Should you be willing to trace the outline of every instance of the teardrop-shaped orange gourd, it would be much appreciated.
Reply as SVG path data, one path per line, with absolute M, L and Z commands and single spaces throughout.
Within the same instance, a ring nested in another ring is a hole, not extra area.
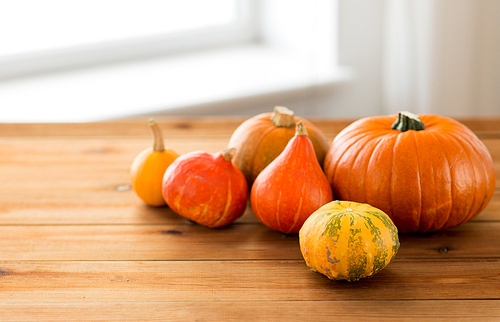
M 162 178 L 168 166 L 180 155 L 171 149 L 165 148 L 161 131 L 154 119 L 150 119 L 148 123 L 153 132 L 154 138 L 154 142 L 153 146 L 142 151 L 133 161 L 130 172 L 131 180 L 131 184 L 137 195 L 148 205 L 157 207 L 167 205 L 162 194 Z
M 288 143 L 284 151 L 265 168 L 257 177 L 251 189 L 251 206 L 258 220 L 270 228 L 286 233 L 298 233 L 304 222 L 312 213 L 325 204 L 333 200 L 332 190 L 326 177 L 316 157 L 314 149 L 303 123 L 299 121 L 296 126 L 296 134 Z

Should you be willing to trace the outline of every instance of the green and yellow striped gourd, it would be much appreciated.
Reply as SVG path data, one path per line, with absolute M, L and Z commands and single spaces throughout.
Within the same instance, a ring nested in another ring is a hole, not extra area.
M 299 232 L 299 241 L 302 254 L 306 263 L 313 271 L 321 273 L 333 280 L 345 280 L 352 282 L 372 276 L 387 266 L 394 258 L 400 246 L 397 229 L 390 217 L 380 210 L 367 204 L 343 201 L 332 201 L 315 211 L 305 222 Z

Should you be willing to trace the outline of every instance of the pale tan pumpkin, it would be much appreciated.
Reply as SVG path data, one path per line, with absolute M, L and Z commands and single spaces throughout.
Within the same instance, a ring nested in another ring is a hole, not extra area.
M 308 133 L 309 138 L 313 145 L 318 162 L 322 165 L 324 158 L 329 147 L 329 143 L 321 130 L 308 121 L 303 118 L 294 116 L 294 112 L 284 107 L 276 106 L 273 113 L 266 113 L 260 114 L 249 119 L 244 122 L 235 130 L 230 139 L 228 146 L 235 147 L 237 151 L 233 161 L 236 166 L 242 171 L 250 187 L 259 173 L 279 155 L 284 149 L 288 142 L 295 134 L 295 124 L 299 121 L 303 121 Z

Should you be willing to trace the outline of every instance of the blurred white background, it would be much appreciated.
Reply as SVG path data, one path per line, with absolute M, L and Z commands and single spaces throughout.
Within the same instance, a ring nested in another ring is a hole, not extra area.
M 300 116 L 357 117 L 394 113 L 400 110 L 451 116 L 500 116 L 500 0 L 188 0 L 178 1 L 140 0 L 130 1 L 108 0 L 67 1 L 61 0 L 7 0 L 0 3 L 0 122 L 84 122 L 138 116 L 177 115 L 251 115 L 271 111 L 275 105 L 287 106 Z

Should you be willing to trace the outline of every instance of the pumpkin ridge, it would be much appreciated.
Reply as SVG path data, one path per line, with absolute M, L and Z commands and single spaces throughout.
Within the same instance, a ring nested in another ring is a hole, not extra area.
M 432 135 L 438 144 L 441 148 L 441 152 L 445 159 L 446 163 L 445 167 L 447 174 L 450 179 L 448 186 L 448 198 L 450 206 L 445 219 L 439 227 L 434 229 L 435 230 L 442 229 L 450 219 L 451 214 L 453 210 L 454 204 L 453 204 L 455 199 L 453 195 L 453 187 L 452 182 L 453 182 L 451 169 L 454 164 L 450 164 L 450 161 L 446 152 L 446 145 L 442 145 L 445 141 L 449 143 L 450 139 L 444 135 L 440 133 L 432 133 Z
M 337 216 L 333 216 L 329 218 L 327 216 L 334 214 L 334 213 L 335 212 L 332 211 L 325 213 L 324 217 L 328 219 L 327 220 L 325 232 L 328 236 L 332 237 L 336 236 L 338 241 L 338 232 L 341 228 L 341 221 L 345 215 L 345 213 L 340 214 Z
M 292 226 L 290 227 L 290 231 L 294 228 L 297 223 L 300 216 L 301 208 L 302 208 L 303 198 L 305 187 L 306 185 L 304 181 L 301 189 L 300 198 L 297 210 L 295 214 L 294 215 L 294 220 Z M 314 158 L 317 162 L 317 160 L 314 155 Z M 322 193 L 321 191 L 320 189 L 320 193 Z
M 177 211 L 180 211 L 181 206 L 181 202 L 180 202 L 184 194 L 185 187 L 187 182 L 187 179 L 185 183 L 184 181 L 184 185 L 181 186 L 175 199 L 173 203 L 173 204 L 177 209 Z
M 234 132 L 229 141 L 228 146 L 236 147 L 237 149 L 236 154 L 233 159 L 233 163 L 242 171 L 248 183 L 249 189 L 255 178 L 252 171 L 254 165 L 254 160 L 257 154 L 257 149 L 246 149 L 246 145 L 255 145 L 257 148 L 262 142 L 262 134 L 273 129 L 269 127 L 271 113 L 264 113 L 245 120 Z M 253 136 L 254 131 L 260 133 L 258 136 Z M 246 153 L 242 153 L 242 151 L 246 151 Z M 259 131 L 263 129 L 261 133 Z
M 382 234 L 380 230 L 373 222 L 369 217 L 356 213 L 359 216 L 365 219 L 365 226 L 370 230 L 370 234 L 373 236 L 372 241 L 374 245 L 376 252 L 375 256 L 373 258 L 372 265 L 372 272 L 370 276 L 376 273 L 385 267 L 385 265 L 388 255 L 387 250 L 385 250 L 385 244 L 381 237 Z M 376 216 L 374 212 L 370 212 L 371 215 L 376 217 L 380 221 L 387 227 L 391 227 L 386 225 L 385 225 L 384 221 L 380 220 L 380 217 Z
M 419 162 L 419 168 L 421 169 L 421 173 L 432 173 L 432 175 L 428 175 L 423 179 L 421 180 L 422 194 L 422 207 L 427 211 L 422 211 L 420 218 L 419 232 L 423 232 L 432 231 L 436 222 L 439 223 L 441 216 L 443 203 L 441 203 L 442 193 L 441 195 L 442 189 L 438 182 L 443 181 L 444 177 L 438 178 L 437 175 L 440 171 L 437 167 L 433 166 L 429 163 Z M 416 140 L 418 151 L 423 152 L 432 151 L 433 158 L 437 160 L 441 159 L 443 155 L 443 152 L 440 145 L 436 141 L 435 135 L 429 131 L 430 127 L 426 127 L 427 130 L 423 133 L 419 140 Z M 433 193 L 429 194 L 429 189 L 426 190 L 425 187 L 435 187 L 439 190 L 434 190 Z
M 264 139 L 266 135 L 270 133 L 273 129 L 274 128 L 269 128 L 265 130 L 260 137 L 253 151 L 254 152 L 250 159 L 250 161 L 247 167 L 250 172 L 253 173 L 254 167 L 255 154 L 256 156 L 258 153 L 259 147 L 261 146 Z M 251 177 L 250 179 L 252 183 L 256 178 L 255 179 L 251 173 Z
M 413 171 L 419 171 L 415 167 L 411 167 L 412 172 L 408 172 L 407 165 L 397 160 L 403 159 L 408 162 L 415 162 L 415 158 L 416 150 L 414 136 L 410 137 L 412 130 L 397 134 L 397 139 L 394 146 L 391 186 L 391 203 L 398 206 L 393 208 L 392 215 L 398 219 L 394 222 L 402 232 L 416 231 L 415 227 L 419 225 L 420 217 L 420 210 L 415 215 L 415 211 L 410 212 L 408 209 L 414 210 L 414 206 L 421 210 L 421 196 L 422 192 L 413 187 L 413 184 L 417 184 L 417 188 L 421 188 L 418 185 L 418 178 Z M 402 214 L 398 218 L 395 214 Z M 408 146 L 412 143 L 412 147 Z M 404 202 L 400 201 L 404 198 Z
M 423 216 L 422 215 L 422 206 L 424 201 L 423 200 L 424 196 L 422 182 L 422 172 L 417 145 L 418 144 L 417 135 L 417 131 L 412 131 L 411 134 L 412 132 L 413 141 L 415 149 L 415 154 L 417 161 L 417 165 L 418 165 L 417 169 L 418 185 L 418 191 L 420 191 L 420 202 L 418 212 L 418 218 L 416 221 L 418 224 L 416 228 L 418 230 L 422 225 L 421 221 L 422 221 Z
M 356 135 L 352 135 L 347 141 L 344 141 L 344 144 L 339 147 L 334 151 L 330 149 L 327 152 L 324 162 L 323 167 L 328 180 L 332 187 L 335 179 L 336 171 L 340 162 L 349 149 L 357 142 L 365 137 L 369 135 L 369 133 L 360 133 L 356 133 Z M 335 152 L 344 149 L 339 157 L 334 158 Z M 336 136 L 333 142 L 335 142 L 339 136 L 342 136 L 342 132 Z M 361 138 L 356 137 L 361 134 Z M 330 164 L 334 164 L 334 167 L 330 166 Z
M 350 187 L 355 186 L 357 186 L 357 175 L 354 179 L 355 183 L 351 184 L 351 178 L 352 170 L 355 166 L 362 151 L 360 148 L 358 151 L 357 149 L 357 153 L 353 160 L 350 168 L 349 171 L 346 182 L 346 185 Z M 351 193 L 351 189 L 348 189 L 348 194 L 345 198 L 351 200 L 352 198 L 350 197 Z M 365 147 L 371 140 L 366 140 L 368 141 L 364 143 Z M 363 202 L 366 200 L 355 200 L 359 202 Z
M 271 227 L 270 226 L 266 220 L 265 220 L 263 216 L 260 215 L 259 205 L 259 201 L 257 197 L 256 199 L 252 205 L 252 206 L 254 213 L 258 219 L 260 221 L 265 225 L 269 227 Z
M 476 171 L 476 168 L 470 154 L 467 151 L 475 150 L 473 147 L 468 140 L 459 140 L 455 137 L 455 133 L 453 132 L 449 135 L 454 138 L 462 148 L 464 150 L 468 160 L 470 162 L 474 175 L 474 188 L 473 199 L 470 204 L 470 208 L 468 210 L 467 215 L 463 218 L 465 219 L 459 223 L 461 224 L 470 220 L 475 214 L 479 207 L 475 207 L 476 209 L 473 208 L 474 203 L 477 199 L 477 187 L 478 175 Z M 484 170 L 484 162 L 479 162 Z M 464 149 L 463 145 L 467 144 L 467 149 Z M 483 202 L 478 202 L 480 207 Z
M 331 183 L 339 181 L 338 176 L 339 175 L 337 171 L 338 167 L 337 165 L 343 161 L 344 157 L 348 152 L 352 148 L 356 146 L 357 144 L 362 145 L 366 145 L 367 142 L 363 140 L 369 141 L 368 137 L 372 136 L 374 133 L 365 133 L 367 134 L 358 139 L 354 140 L 352 144 L 346 149 L 342 155 L 342 157 L 337 160 L 336 163 L 335 171 L 332 177 Z M 345 179 L 346 185 L 348 185 L 352 171 L 353 166 L 356 162 L 356 160 L 361 152 L 361 149 L 356 149 L 356 154 L 352 161 L 350 160 L 350 164 L 347 176 Z M 342 195 L 342 199 L 350 200 L 350 189 L 346 189 L 347 195 Z M 360 202 L 362 200 L 356 200 Z M 351 159 L 349 154 L 349 159 Z
M 484 144 L 471 130 L 467 128 L 469 135 L 461 138 L 465 139 L 476 155 L 488 160 L 492 163 L 491 155 Z M 488 171 L 485 162 L 478 160 L 482 167 L 484 176 L 487 180 L 485 195 L 481 205 L 478 210 L 478 214 L 488 204 L 490 197 L 491 199 L 492 193 L 488 198 L 488 189 L 492 181 L 494 187 L 496 184 L 496 175 L 494 170 L 491 177 L 488 175 Z M 477 145 L 480 145 L 483 149 L 478 150 Z M 492 178 L 494 180 L 488 180 Z
M 231 204 L 232 199 L 231 190 L 231 178 L 228 177 L 228 186 L 226 199 L 226 203 L 222 214 L 216 222 L 211 225 L 213 227 L 217 226 L 221 221 L 225 218 Z
M 280 202 L 282 194 L 282 190 L 280 188 L 279 193 L 279 195 L 276 204 L 276 218 L 277 226 L 279 231 L 282 231 L 280 219 L 280 215 L 279 210 Z
M 252 160 L 251 161 L 248 167 L 251 173 L 251 184 L 252 182 L 252 185 L 256 178 L 256 176 L 254 177 L 253 173 L 255 173 L 255 161 L 256 155 L 259 155 L 259 150 L 266 137 L 272 133 L 276 128 L 277 127 L 271 127 L 267 129 L 266 129 L 264 133 L 261 134 L 260 139 L 258 143 L 255 147 L 253 151 L 255 151 L 250 160 Z M 265 169 L 267 166 L 261 170 L 261 171 Z
M 389 262 L 394 258 L 396 254 L 399 249 L 400 245 L 399 239 L 397 238 L 398 234 L 398 230 L 397 228 L 389 217 L 382 214 L 383 213 L 373 211 L 369 213 L 374 216 L 376 218 L 381 222 L 382 222 L 383 226 L 388 228 L 389 229 L 393 244 L 392 251 L 393 252 L 392 257 Z
M 477 215 L 486 207 L 490 200 L 494 192 L 496 184 L 496 175 L 494 171 L 493 171 L 491 177 L 488 173 L 488 168 L 487 170 L 486 165 L 484 162 L 480 162 L 484 171 L 484 176 L 486 179 L 486 189 L 484 197 L 480 207 L 479 207 L 477 211 Z M 477 150 L 476 146 L 469 141 L 469 143 L 477 154 L 487 158 L 492 164 L 492 159 L 490 154 L 489 153 L 484 153 L 484 150 L 480 151 Z M 490 194 L 488 189 L 492 183 L 493 185 L 492 193 Z M 486 152 L 487 150 L 484 144 L 480 141 L 484 148 Z M 476 137 L 477 141 L 479 139 Z M 471 219 L 473 218 L 472 216 Z
M 392 152 L 392 161 L 390 165 L 390 170 L 391 168 L 390 175 L 390 181 L 388 192 L 388 197 L 390 201 L 390 215 L 391 215 L 395 214 L 393 202 L 394 186 L 393 177 L 394 179 L 395 173 L 394 175 L 395 169 L 394 168 L 395 161 L 396 143 L 399 138 L 399 136 L 397 136 L 392 147 L 391 154 Z
M 471 200 L 471 205 L 468 213 L 464 220 L 460 224 L 464 223 L 464 222 L 468 221 L 478 214 L 477 211 L 480 206 L 481 206 L 482 202 L 477 200 L 478 196 L 477 197 L 478 185 L 478 180 L 480 180 L 478 177 L 477 169 L 474 165 L 475 160 L 473 160 L 473 158 L 470 154 L 471 150 L 473 150 L 473 148 L 471 144 L 466 140 L 465 141 L 461 140 L 462 144 L 467 144 L 469 149 L 468 149 L 466 153 L 470 162 L 472 166 L 470 167 L 473 169 L 474 177 L 474 191 L 473 195 L 474 197 L 472 201 Z M 482 166 L 484 170 L 484 163 L 482 162 L 478 162 L 482 165 Z M 474 207 L 474 202 L 478 203 L 478 206 Z M 483 197 L 484 199 L 484 196 L 480 196 Z M 485 190 L 487 189 L 486 187 Z
M 208 207 L 213 199 L 216 192 L 217 192 L 217 187 L 212 194 L 209 200 L 205 202 L 205 206 L 203 210 L 200 214 L 196 219 L 193 219 L 193 221 L 200 223 L 201 219 L 207 213 Z
M 453 162 L 450 166 L 450 170 L 454 163 L 459 159 L 457 158 L 464 159 L 464 154 L 472 171 L 474 174 L 474 180 L 471 180 L 474 182 L 473 187 L 474 190 L 472 202 L 466 204 L 466 210 L 464 213 L 463 217 L 455 224 L 452 226 L 456 226 L 464 222 L 467 217 L 469 217 L 475 196 L 476 186 L 476 172 L 472 162 L 469 155 L 468 156 L 467 149 L 462 145 L 462 141 L 458 139 L 454 136 L 452 132 L 448 133 L 448 138 L 453 139 L 453 140 L 460 149 L 460 153 Z
M 391 131 L 391 133 L 386 135 L 380 135 L 380 140 L 371 152 L 370 159 L 365 170 L 361 175 L 365 175 L 365 183 L 364 187 L 365 191 L 365 202 L 371 205 L 379 208 L 383 207 L 389 216 L 391 216 L 393 212 L 392 202 L 390 202 L 391 192 L 390 187 L 392 176 L 393 167 L 392 162 L 394 151 L 394 149 L 386 149 L 385 147 L 394 146 L 398 133 L 395 131 Z M 383 176 L 385 181 L 382 187 L 389 187 L 389 189 L 369 189 L 374 187 L 374 185 L 382 185 L 379 176 Z M 378 162 L 386 160 L 390 163 L 386 169 L 382 169 L 378 166 Z
M 366 179 L 370 178 L 369 177 L 369 170 L 367 170 L 371 168 L 372 161 L 374 164 L 374 157 L 375 153 L 374 153 L 382 142 L 385 141 L 384 137 L 382 136 L 378 136 L 373 139 L 378 141 L 377 142 L 372 150 L 371 149 L 370 157 L 367 163 L 366 162 L 366 167 L 363 172 L 364 172 L 365 176 L 364 193 L 364 202 L 372 203 L 369 199 L 369 192 L 368 194 L 369 188 L 369 184 L 366 184 L 370 181 Z M 369 144 L 370 146 L 373 144 Z
M 305 157 L 301 157 L 300 160 L 312 160 L 306 163 L 307 167 L 307 173 L 312 173 L 316 171 L 322 176 L 324 176 L 324 172 L 321 165 L 316 157 L 316 153 L 314 147 L 310 139 L 307 135 L 304 137 L 297 138 L 303 147 L 299 150 L 308 155 Z M 303 197 L 306 193 L 306 183 L 304 180 L 300 195 L 301 196 L 297 213 L 295 217 L 294 226 L 295 226 L 297 222 L 300 217 L 300 213 L 302 206 Z M 316 189 L 319 190 L 319 195 L 318 199 L 323 200 L 324 193 L 323 189 Z M 331 189 L 331 184 L 329 188 Z
M 362 278 L 362 277 L 366 271 L 367 263 L 367 252 L 365 248 L 364 250 L 362 236 L 357 234 L 359 231 L 352 228 L 354 222 L 352 213 L 349 217 L 350 221 L 350 231 L 351 233 L 348 237 L 348 244 L 347 248 L 349 253 L 348 257 L 347 278 L 349 282 L 356 281 Z
M 302 206 L 303 198 L 302 194 L 304 190 L 303 188 L 302 191 L 298 206 L 296 213 L 294 215 L 294 219 L 293 223 L 290 228 L 289 231 L 293 230 L 293 229 L 297 223 L 300 215 L 300 213 Z
M 450 204 L 449 210 L 447 211 L 446 218 L 440 226 L 436 226 L 435 225 L 434 230 L 439 230 L 443 228 L 445 226 L 449 219 L 453 208 L 453 200 L 455 199 L 453 196 L 453 189 L 452 185 L 453 179 L 451 171 L 450 161 L 448 158 L 445 147 L 443 145 L 442 141 L 447 140 L 448 140 L 446 137 L 437 132 L 436 133 L 432 133 L 432 135 L 435 139 L 437 143 L 441 148 L 441 152 L 444 157 L 445 162 L 446 160 L 446 166 L 443 168 L 446 169 L 447 173 L 450 178 L 449 184 L 448 185 L 448 189 Z M 436 135 L 440 135 L 439 139 Z

